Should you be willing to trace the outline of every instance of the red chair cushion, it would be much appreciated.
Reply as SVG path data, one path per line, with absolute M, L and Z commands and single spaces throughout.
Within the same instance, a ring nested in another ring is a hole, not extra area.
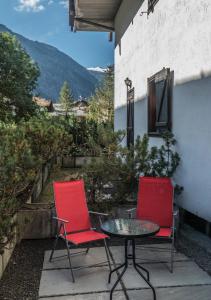
M 172 229 L 170 228 L 160 228 L 160 231 L 154 236 L 157 237 L 171 237 L 172 233 Z
M 85 231 L 77 233 L 68 234 L 66 237 L 66 239 L 76 245 L 88 242 L 104 239 L 109 237 L 105 234 L 97 232 L 93 230 L 88 230 L 90 231 Z

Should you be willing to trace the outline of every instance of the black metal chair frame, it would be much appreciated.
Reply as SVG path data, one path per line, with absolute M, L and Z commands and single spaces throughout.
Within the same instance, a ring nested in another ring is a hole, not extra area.
M 70 246 L 72 243 L 65 238 L 69 234 L 67 233 L 65 224 L 69 223 L 69 221 L 57 217 L 53 217 L 53 219 L 57 221 L 57 232 L 55 241 L 50 256 L 49 261 L 50 263 L 53 259 L 57 259 L 63 257 L 68 257 L 70 270 L 71 274 L 71 278 L 73 283 L 75 282 L 75 277 L 73 271 L 74 271 L 91 267 L 94 267 L 99 266 L 104 264 L 108 264 L 110 272 L 111 270 L 111 264 L 109 256 L 110 250 L 107 244 L 106 239 L 103 239 L 107 260 L 99 263 L 85 266 L 72 267 L 71 257 L 74 256 L 84 253 L 84 254 L 88 254 L 90 248 L 89 247 L 84 251 L 80 251 L 76 253 L 71 253 L 70 251 L 71 247 Z M 54 252 L 56 249 L 57 244 L 60 237 L 65 243 L 67 251 L 67 255 L 58 256 L 53 258 Z M 108 214 L 91 211 L 88 212 L 91 214 L 97 215 L 99 220 L 100 224 L 102 224 L 102 220 L 101 217 L 103 216 L 107 218 Z M 90 229 L 95 230 L 95 227 Z M 61 234 L 61 229 L 63 232 L 63 234 Z
M 146 250 L 148 249 L 152 251 L 167 252 L 171 251 L 170 252 L 170 272 L 173 273 L 174 263 L 174 254 L 176 253 L 175 246 L 175 229 L 176 231 L 175 224 L 175 218 L 178 214 L 178 211 L 174 211 L 176 212 L 173 212 L 173 226 L 171 227 L 172 231 L 172 235 L 169 237 L 158 237 L 154 238 L 153 236 L 153 239 L 159 240 L 170 240 L 171 244 L 171 248 L 169 249 L 164 249 L 161 247 L 153 247 L 141 245 L 136 246 L 137 250 Z M 129 217 L 129 218 L 133 218 L 133 214 L 136 209 L 137 208 L 133 208 L 127 210 Z M 154 262 L 152 263 L 160 262 L 162 261 L 148 260 L 148 262 Z

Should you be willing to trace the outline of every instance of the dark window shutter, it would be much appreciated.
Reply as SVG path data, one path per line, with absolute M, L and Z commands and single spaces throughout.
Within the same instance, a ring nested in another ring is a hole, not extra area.
M 173 95 L 174 79 L 174 71 L 172 71 L 169 73 L 168 84 L 167 90 L 168 96 L 168 128 L 167 128 L 170 132 L 172 128 L 172 109 Z
M 155 87 L 155 83 L 154 78 L 150 78 L 152 79 L 148 79 L 148 132 L 156 132 L 156 128 L 155 124 L 156 120 L 156 98 Z
M 167 93 L 168 85 L 168 77 L 165 79 L 160 81 L 155 84 L 156 94 L 156 128 L 161 127 L 166 127 L 168 123 L 168 91 Z
M 127 147 L 130 147 L 130 145 L 134 145 L 134 88 L 127 90 Z
M 174 71 L 170 72 L 170 69 L 163 68 L 162 70 L 154 75 L 148 79 L 148 132 L 153 133 L 157 135 L 161 132 L 167 130 L 171 130 L 172 122 L 172 97 L 173 83 Z

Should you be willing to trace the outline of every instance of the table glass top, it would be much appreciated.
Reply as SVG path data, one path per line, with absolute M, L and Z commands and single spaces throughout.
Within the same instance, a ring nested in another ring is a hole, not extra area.
M 121 219 L 112 219 L 105 222 L 101 225 L 101 230 L 109 235 L 110 235 L 126 237 L 139 237 L 150 236 L 155 234 L 159 231 L 160 227 L 156 224 L 146 220 L 129 219 L 125 219 L 119 218 Z

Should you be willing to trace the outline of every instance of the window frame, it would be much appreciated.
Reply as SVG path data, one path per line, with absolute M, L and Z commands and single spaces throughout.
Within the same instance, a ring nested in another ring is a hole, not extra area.
M 149 136 L 160 137 L 162 133 L 162 130 L 158 130 L 159 128 L 163 128 L 164 130 L 171 131 L 172 129 L 172 105 L 173 91 L 174 71 L 172 71 L 168 68 L 163 68 L 163 69 L 156 73 L 152 76 L 148 78 L 147 82 L 148 88 L 148 134 Z M 164 79 L 165 81 L 165 89 L 166 87 L 165 93 L 167 93 L 166 98 L 167 96 L 167 118 L 166 122 L 157 122 L 157 115 L 156 110 L 157 106 L 156 97 L 156 83 L 163 81 Z

